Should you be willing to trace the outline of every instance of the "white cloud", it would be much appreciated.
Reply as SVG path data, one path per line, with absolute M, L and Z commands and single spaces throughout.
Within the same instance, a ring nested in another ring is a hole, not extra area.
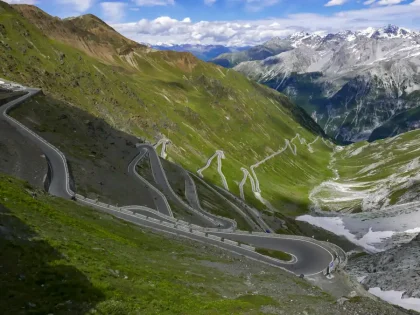
M 402 2 L 406 0 L 381 0 L 377 2 L 378 5 L 382 5 L 384 6 L 389 5 L 393 5 L 402 3 Z
M 376 6 L 384 6 L 395 5 L 400 4 L 408 0 L 368 0 L 363 3 L 365 5 L 372 5 L 372 4 Z M 418 1 L 419 0 L 415 0 L 414 2 Z
M 26 4 L 33 5 L 37 3 L 37 1 L 35 0 L 2 0 L 5 2 L 9 4 Z
M 348 1 L 346 0 L 330 0 L 329 2 L 325 4 L 326 7 L 333 6 L 337 6 L 342 5 Z M 376 0 L 372 0 L 374 1 Z
M 179 20 L 168 17 L 161 17 L 154 20 L 143 19 L 137 22 L 117 24 L 112 26 L 126 36 L 136 41 L 154 44 L 161 42 L 168 43 L 175 43 L 239 45 L 256 45 L 268 40 L 275 36 L 286 36 L 298 31 L 317 31 L 334 32 L 347 29 L 354 30 L 364 29 L 370 26 L 375 27 L 382 27 L 390 23 L 413 29 L 419 28 L 415 23 L 420 19 L 420 10 L 415 10 L 412 5 L 420 5 L 420 0 L 410 4 L 391 6 L 379 6 L 366 8 L 358 10 L 342 11 L 330 16 L 311 13 L 292 14 L 283 18 L 255 20 L 219 21 L 207 21 L 191 22 L 191 20 Z
M 125 14 L 128 4 L 124 2 L 102 2 L 100 4 L 103 16 L 106 21 L 112 22 L 116 22 L 120 21 L 124 18 Z
M 141 6 L 162 6 L 173 5 L 175 4 L 175 0 L 132 0 L 136 5 Z
M 204 0 L 205 5 L 206 5 L 210 6 L 214 4 L 217 0 Z
M 61 4 L 71 7 L 71 9 L 78 13 L 82 13 L 85 12 L 92 7 L 96 0 L 57 0 L 58 3 Z

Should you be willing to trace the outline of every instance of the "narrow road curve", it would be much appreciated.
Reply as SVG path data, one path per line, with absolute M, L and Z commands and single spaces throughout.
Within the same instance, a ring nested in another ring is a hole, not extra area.
M 192 182 L 194 183 L 194 182 L 191 177 L 191 176 L 197 179 L 198 180 L 209 189 L 219 196 L 221 198 L 230 205 L 230 207 L 243 217 L 251 227 L 255 230 L 261 230 L 265 231 L 264 228 L 260 228 L 245 212 L 227 198 L 220 193 L 214 188 L 206 182 L 201 178 L 192 173 L 188 174 Z M 196 189 L 195 192 L 195 197 L 198 201 L 198 195 Z M 220 189 L 220 190 L 224 191 L 228 191 L 221 188 Z
M 229 191 L 225 190 L 221 187 L 215 186 L 218 191 L 219 195 L 220 195 L 233 205 L 234 203 L 232 202 L 227 198 L 222 195 L 224 195 L 228 196 L 234 200 L 242 206 L 253 218 L 255 222 L 257 222 L 264 232 L 265 231 L 274 232 L 269 226 L 262 218 L 258 210 L 252 207 L 245 203 L 243 199 L 239 198 L 235 195 Z
M 325 256 L 325 250 L 322 246 L 304 239 L 286 239 L 272 238 L 269 234 L 260 236 L 249 234 L 250 235 L 232 233 L 214 232 L 215 235 L 228 238 L 243 243 L 249 244 L 258 248 L 263 248 L 282 251 L 296 256 L 298 261 L 285 268 L 295 273 L 307 275 L 313 275 L 319 273 L 319 271 L 324 269 L 335 258 L 329 253 Z
M 25 126 L 13 118 L 7 115 L 11 109 L 22 103 L 29 98 L 39 93 L 42 90 L 34 89 L 26 89 L 27 94 L 0 107 L 0 112 L 1 118 L 5 120 L 10 124 L 14 126 L 19 133 L 28 138 L 40 147 L 46 156 L 51 174 L 51 180 L 49 188 L 49 193 L 56 196 L 68 199 L 74 195 L 69 186 L 68 167 L 67 162 L 63 154 L 59 150 Z
M 264 248 L 286 251 L 296 257 L 296 262 L 282 262 L 238 246 L 212 239 L 206 236 L 192 233 L 192 229 L 186 231 L 165 225 L 160 221 L 153 222 L 145 217 L 136 216 L 133 212 L 127 213 L 115 207 L 85 199 L 77 201 L 89 206 L 135 224 L 156 230 L 179 235 L 228 250 L 255 260 L 278 267 L 298 275 L 302 274 L 309 275 L 320 273 L 334 258 L 328 246 L 324 246 L 309 239 L 302 237 L 285 236 L 265 234 L 258 235 L 245 233 L 230 233 L 226 231 L 212 232 L 212 235 L 226 238 Z M 27 99 L 41 91 L 36 89 L 26 89 L 27 94 L 0 107 L 0 118 L 6 121 L 20 133 L 37 144 L 47 157 L 51 170 L 51 184 L 48 192 L 53 195 L 67 199 L 73 198 L 76 194 L 69 188 L 69 175 L 66 158 L 57 148 L 16 120 L 8 116 L 8 112 L 14 107 L 22 103 Z M 141 145 L 139 149 L 148 149 L 155 180 L 169 195 L 174 194 L 168 182 L 162 166 L 156 152 L 151 145 Z M 135 170 L 136 159 L 141 159 L 142 151 L 137 158 L 130 163 L 131 169 Z M 137 206 L 148 211 L 154 212 L 155 210 Z M 170 215 L 166 217 L 173 219 Z
M 190 204 L 193 208 L 198 210 L 202 213 L 207 216 L 213 217 L 213 218 L 218 220 L 224 222 L 221 227 L 223 228 L 230 227 L 236 229 L 237 225 L 236 221 L 229 218 L 224 218 L 213 214 L 205 210 L 201 206 L 201 204 L 198 196 L 196 184 L 188 172 L 180 166 L 176 164 L 176 166 L 183 175 L 185 182 L 185 194 L 186 198 Z
M 147 151 L 151 166 L 153 177 L 157 185 L 163 190 L 164 194 L 161 194 L 160 198 L 165 200 L 167 204 L 166 195 L 175 203 L 188 211 L 196 214 L 207 221 L 211 227 L 219 227 L 219 228 L 232 230 L 236 229 L 236 222 L 229 219 L 216 216 L 201 209 L 201 207 L 197 209 L 192 207 L 183 201 L 173 190 L 167 178 L 159 157 L 154 147 L 148 144 L 140 144 L 136 146 L 142 151 L 139 155 L 133 162 L 138 162 L 135 164 L 131 162 L 129 169 L 129 174 L 136 176 L 138 179 L 142 177 L 136 172 L 136 165 L 144 156 L 143 152 Z
M 189 211 L 193 210 L 195 213 L 200 212 L 200 216 L 210 218 L 213 224 L 213 220 L 218 221 L 217 226 L 222 229 L 227 229 L 234 230 L 237 226 L 236 221 L 231 219 L 218 216 L 204 210 L 201 206 L 198 195 L 196 185 L 192 177 L 192 176 L 201 182 L 225 201 L 248 222 L 248 224 L 256 230 L 271 231 L 269 227 L 264 223 L 261 228 L 242 210 L 199 177 L 194 174 L 188 172 L 178 165 L 175 165 L 183 175 L 185 180 L 185 195 L 190 205 L 187 205 L 172 189 L 167 179 L 166 174 L 159 160 L 154 165 L 160 165 L 156 171 L 158 172 L 160 181 L 157 181 L 156 173 L 153 170 L 153 175 L 156 182 L 161 187 L 166 186 L 165 194 L 172 196 L 171 200 L 176 201 L 178 205 Z M 166 208 L 170 208 L 165 196 L 152 185 L 139 175 L 136 170 L 136 166 L 142 159 L 146 157 L 147 153 L 155 151 L 155 154 L 151 156 L 149 154 L 149 159 L 158 159 L 156 151 L 156 145 L 152 147 L 151 145 L 143 144 L 138 144 L 137 147 L 142 149 L 138 156 L 129 164 L 128 173 L 134 176 L 145 184 L 151 186 L 151 188 L 158 191 L 159 196 L 156 196 L 160 202 L 162 210 L 158 208 L 159 212 L 166 214 Z
M 141 149 L 139 154 L 132 160 L 128 167 L 128 174 L 132 176 L 137 180 L 140 181 L 140 184 L 146 187 L 153 198 L 157 211 L 168 216 L 173 217 L 173 214 L 170 206 L 165 196 L 155 187 L 138 174 L 136 170 L 136 167 L 141 160 L 148 154 L 148 150 L 144 149 Z

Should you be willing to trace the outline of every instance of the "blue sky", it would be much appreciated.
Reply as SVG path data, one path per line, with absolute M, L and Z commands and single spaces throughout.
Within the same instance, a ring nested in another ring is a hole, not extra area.
M 213 44 L 217 43 L 227 45 L 250 45 L 262 42 L 274 36 L 285 36 L 297 31 L 323 31 L 332 32 L 347 29 L 362 29 L 370 26 L 379 27 L 390 23 L 409 28 L 420 29 L 420 0 L 109 0 L 105 1 L 97 0 L 5 0 L 10 3 L 20 3 L 35 4 L 50 14 L 62 17 L 91 13 L 100 17 L 126 36 L 138 41 L 155 44 L 160 42 Z

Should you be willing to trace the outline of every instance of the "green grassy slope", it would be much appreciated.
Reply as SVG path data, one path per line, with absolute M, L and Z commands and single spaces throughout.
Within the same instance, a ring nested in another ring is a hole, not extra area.
M 362 211 L 370 211 L 395 204 L 416 201 L 420 192 L 420 180 L 419 176 L 420 164 L 419 155 L 420 131 L 416 130 L 402 134 L 396 137 L 370 143 L 362 142 L 348 146 L 336 151 L 330 167 L 338 171 L 339 178 L 322 185 L 313 196 L 319 201 L 323 209 L 339 210 L 355 212 Z
M 199 261 L 216 261 L 227 263 L 226 259 L 211 258 L 202 251 L 190 246 L 155 235 L 146 234 L 133 226 L 66 201 L 52 198 L 32 189 L 22 182 L 0 175 L 0 189 L 4 206 L 0 212 L 1 225 L 4 229 L 7 238 L 1 237 L 2 272 L 0 281 L 9 299 L 0 299 L 1 307 L 8 314 L 18 314 L 28 311 L 40 314 L 55 313 L 83 313 L 95 310 L 101 314 L 127 314 L 140 312 L 144 314 L 227 314 L 242 312 L 249 314 L 259 314 L 256 310 L 262 305 L 278 305 L 271 297 L 258 296 L 223 299 L 216 289 L 221 283 L 240 282 L 214 269 L 205 270 Z
M 1 263 L 0 283 L 2 290 L 0 305 L 3 314 L 104 314 L 108 315 L 127 314 L 182 314 L 186 315 L 213 314 L 338 314 L 343 311 L 342 306 L 337 305 L 332 297 L 302 280 L 278 269 L 235 258 L 225 252 L 193 242 L 160 236 L 109 216 L 78 205 L 73 202 L 51 197 L 21 181 L 0 174 L 0 259 Z M 390 306 L 373 301 L 362 299 L 353 305 L 345 305 L 353 312 L 371 311 L 376 310 L 383 314 L 400 314 Z
M 24 84 L 41 87 L 44 91 L 102 118 L 115 128 L 146 139 L 153 142 L 164 135 L 174 143 L 169 150 L 169 158 L 190 170 L 195 171 L 206 164 L 207 159 L 217 150 L 224 150 L 226 155 L 223 167 L 231 192 L 239 193 L 238 184 L 243 177 L 240 168 L 250 166 L 283 147 L 286 139 L 292 139 L 298 131 L 309 143 L 323 132 L 302 110 L 290 103 L 288 99 L 276 92 L 250 81 L 238 73 L 200 61 L 189 54 L 170 52 L 129 51 L 124 54 L 112 54 L 113 61 L 104 62 L 56 40 L 48 38 L 36 27 L 5 3 L 0 2 L 0 75 Z M 278 209 L 294 214 L 306 211 L 309 190 L 329 176 L 329 170 L 325 171 L 330 150 L 322 145 L 316 145 L 317 154 L 310 154 L 305 147 L 298 145 L 298 153 L 296 157 L 288 153 L 277 157 L 256 170 L 261 182 L 262 195 Z M 220 185 L 220 179 L 214 167 L 204 172 L 206 179 Z M 260 207 L 250 191 L 248 183 L 246 194 L 249 201 Z

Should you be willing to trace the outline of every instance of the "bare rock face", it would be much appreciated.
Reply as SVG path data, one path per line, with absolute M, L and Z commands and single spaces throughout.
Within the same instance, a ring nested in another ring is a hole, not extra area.
M 365 277 L 362 282 L 367 288 L 379 287 L 383 290 L 388 290 L 405 291 L 404 296 L 409 297 L 420 298 L 420 233 L 412 241 L 408 243 L 385 252 L 361 257 L 354 260 L 350 260 L 348 267 L 350 273 L 358 277 Z

